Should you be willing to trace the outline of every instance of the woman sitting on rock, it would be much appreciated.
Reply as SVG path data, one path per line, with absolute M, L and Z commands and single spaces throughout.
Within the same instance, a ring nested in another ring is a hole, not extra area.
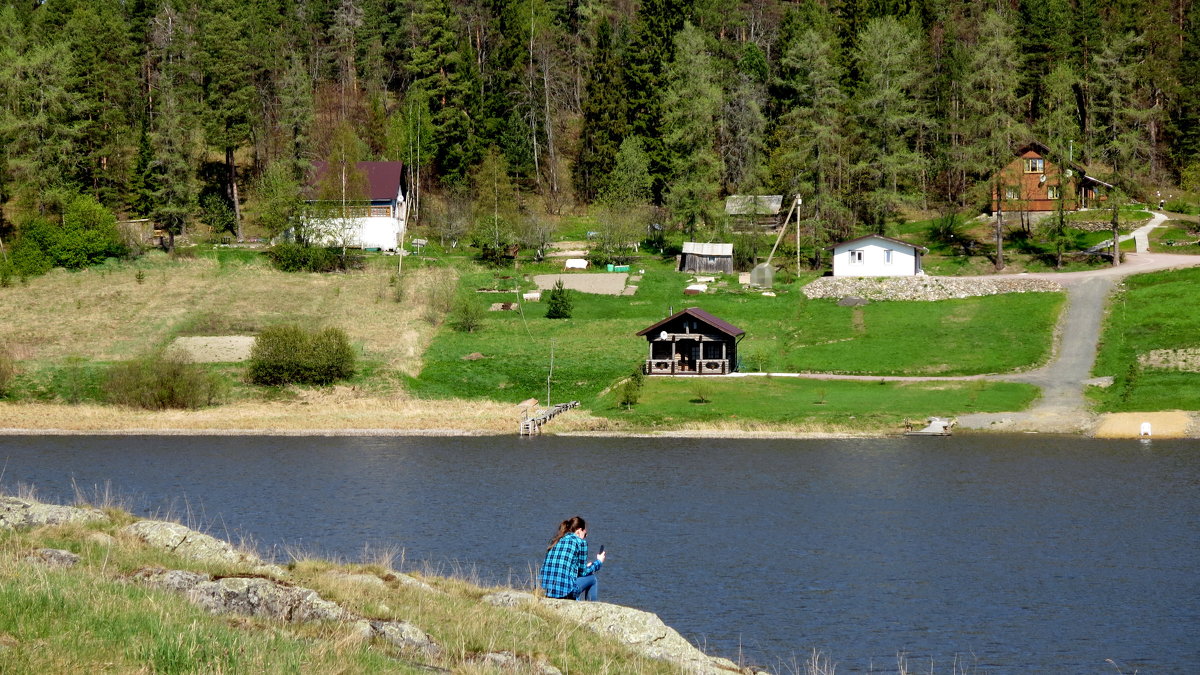
M 557 535 L 550 542 L 540 574 L 540 583 L 548 598 L 585 600 L 594 601 L 598 599 L 598 589 L 595 574 L 603 564 L 605 554 L 602 547 L 594 562 L 587 564 L 588 550 L 586 539 L 586 522 L 580 517 L 576 516 L 561 522 Z

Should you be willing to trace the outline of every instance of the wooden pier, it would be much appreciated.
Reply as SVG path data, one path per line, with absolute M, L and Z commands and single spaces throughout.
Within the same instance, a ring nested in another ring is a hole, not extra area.
M 579 401 L 571 401 L 566 403 L 557 404 L 547 409 L 540 410 L 537 415 L 531 417 L 527 417 L 522 420 L 520 426 L 520 435 L 524 436 L 531 435 L 540 434 L 542 426 L 547 423 L 556 416 L 566 411 L 579 406 Z

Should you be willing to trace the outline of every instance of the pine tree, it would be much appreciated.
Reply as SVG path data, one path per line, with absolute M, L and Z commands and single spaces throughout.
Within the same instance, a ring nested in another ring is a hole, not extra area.
M 860 75 L 854 103 L 863 139 L 855 169 L 860 182 L 865 219 L 878 230 L 882 230 L 885 222 L 901 204 L 912 201 L 919 193 L 928 159 L 918 149 L 918 141 L 930 122 L 924 106 L 923 94 L 926 77 L 921 57 L 921 39 L 909 26 L 890 16 L 871 20 L 859 35 L 854 52 L 854 60 Z
M 597 31 L 594 62 L 588 78 L 582 106 L 582 121 L 578 153 L 573 168 L 573 179 L 576 191 L 581 198 L 591 200 L 598 195 L 604 182 L 612 171 L 619 148 L 629 129 L 626 105 L 628 95 L 623 74 L 623 63 L 615 44 L 612 29 L 607 21 L 601 21 Z
M 668 69 L 666 89 L 663 96 L 664 114 L 665 149 L 671 161 L 670 182 L 665 200 L 675 219 L 692 236 L 701 223 L 711 223 L 710 204 L 717 197 L 723 162 L 715 149 L 717 124 L 723 100 L 714 63 L 701 30 L 687 22 L 675 39 L 675 58 Z
M 548 291 L 547 298 L 547 309 L 546 318 L 555 319 L 567 319 L 571 318 L 573 309 L 573 303 L 570 290 L 565 288 L 562 280 L 560 278 L 552 289 Z

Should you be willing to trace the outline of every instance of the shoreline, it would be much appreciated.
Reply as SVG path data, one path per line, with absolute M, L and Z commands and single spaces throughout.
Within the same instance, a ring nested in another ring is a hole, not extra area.
M 240 403 L 192 411 L 141 411 L 86 404 L 0 403 L 0 436 L 157 436 L 402 437 L 463 437 L 518 436 L 520 406 L 489 401 L 437 401 L 406 399 L 333 397 L 300 402 L 276 403 Z M 954 435 L 993 434 L 1041 434 L 1101 438 L 1139 438 L 1142 423 L 1151 423 L 1152 438 L 1200 438 L 1200 411 L 1172 411 L 1139 413 L 1069 414 L 1048 415 L 1026 412 L 980 414 L 984 419 L 961 420 Z M 848 428 L 814 423 L 776 426 L 750 421 L 708 423 L 688 428 L 655 429 L 634 427 L 579 410 L 560 416 L 545 428 L 543 435 L 569 437 L 654 438 L 815 439 L 888 438 L 904 436 L 903 428 Z

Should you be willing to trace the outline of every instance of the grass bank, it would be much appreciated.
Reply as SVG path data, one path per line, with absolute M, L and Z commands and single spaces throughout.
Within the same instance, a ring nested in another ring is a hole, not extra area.
M 535 661 L 547 661 L 567 673 L 680 673 L 675 666 L 639 656 L 626 647 L 537 608 L 513 611 L 479 602 L 482 595 L 493 590 L 462 579 L 415 574 L 434 590 L 399 583 L 393 565 L 398 562 L 393 552 L 384 551 L 356 564 L 342 564 L 295 555 L 288 563 L 288 582 L 313 590 L 357 614 L 385 621 L 406 620 L 430 634 L 444 649 L 439 657 L 419 656 L 356 634 L 349 622 L 294 623 L 249 616 L 213 616 L 186 601 L 182 595 L 129 582 L 135 572 L 146 567 L 186 570 L 221 576 L 249 575 L 250 570 L 227 564 L 201 563 L 146 546 L 119 529 L 135 519 L 124 511 L 108 507 L 109 522 L 44 527 L 25 531 L 0 531 L 0 673 L 112 672 L 117 673 L 424 673 L 443 668 L 470 675 L 497 672 L 496 668 L 472 662 L 481 653 L 508 651 Z M 64 549 L 82 557 L 77 567 L 58 570 L 29 560 L 32 552 L 43 548 Z M 346 573 L 376 577 L 380 583 L 354 583 Z
M 710 378 L 646 378 L 638 404 L 627 407 L 621 406 L 616 392 L 606 395 L 595 409 L 596 414 L 638 426 L 667 429 L 701 423 L 723 423 L 760 424 L 772 427 L 811 427 L 842 430 L 887 429 L 894 432 L 902 431 L 905 418 L 918 422 L 931 415 L 950 416 L 978 412 L 993 412 L 1024 409 L 1038 396 L 1038 389 L 1030 385 L 979 381 L 890 382 L 867 382 L 789 378 L 751 377 L 733 380 Z
M 1138 359 L 1156 350 L 1200 350 L 1200 315 L 1194 311 L 1200 278 L 1200 269 L 1193 268 L 1132 276 L 1126 279 L 1111 300 L 1094 371 L 1096 376 L 1113 376 L 1114 384 L 1106 389 L 1091 389 L 1091 394 L 1099 410 L 1106 412 L 1188 410 L 1200 410 L 1200 373 L 1142 364 Z

